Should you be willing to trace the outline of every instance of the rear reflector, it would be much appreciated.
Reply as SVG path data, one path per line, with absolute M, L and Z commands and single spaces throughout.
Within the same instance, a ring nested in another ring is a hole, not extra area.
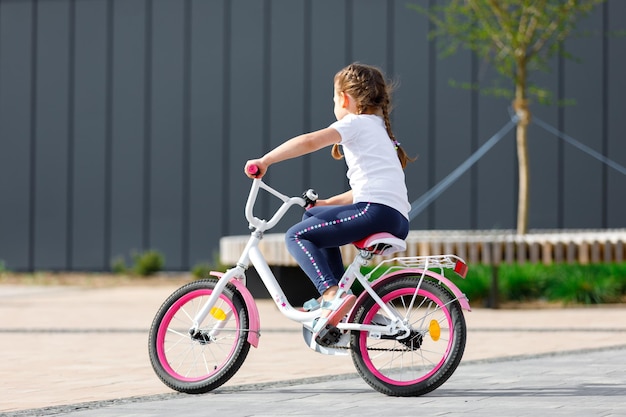
M 465 278 L 467 273 L 468 269 L 467 265 L 463 262 L 459 260 L 457 260 L 453 271 L 463 278 Z

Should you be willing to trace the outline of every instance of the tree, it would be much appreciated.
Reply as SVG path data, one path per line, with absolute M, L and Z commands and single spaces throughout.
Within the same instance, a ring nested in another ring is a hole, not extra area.
M 565 53 L 562 49 L 562 43 L 572 33 L 578 20 L 591 12 L 594 7 L 606 0 L 430 0 L 430 7 L 413 4 L 408 6 L 427 15 L 434 26 L 430 36 L 438 38 L 445 54 L 453 53 L 460 47 L 471 50 L 480 58 L 488 61 L 499 74 L 512 81 L 512 105 L 518 118 L 516 133 L 519 179 L 517 225 L 517 232 L 522 235 L 528 231 L 529 171 L 527 140 L 527 129 L 530 122 L 529 98 L 531 94 L 541 99 L 547 96 L 547 91 L 529 86 L 529 73 L 536 70 L 546 70 L 551 57 L 558 53 Z

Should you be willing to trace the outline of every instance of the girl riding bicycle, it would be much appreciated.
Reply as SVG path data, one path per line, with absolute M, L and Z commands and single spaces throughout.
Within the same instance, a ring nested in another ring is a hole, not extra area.
M 180 392 L 199 394 L 214 390 L 231 379 L 243 364 L 251 346 L 258 347 L 261 334 L 261 320 L 255 299 L 246 286 L 246 270 L 253 265 L 276 306 L 285 317 L 301 324 L 305 345 L 319 353 L 329 355 L 350 355 L 359 374 L 371 387 L 388 396 L 418 396 L 431 392 L 449 379 L 461 361 L 466 342 L 466 325 L 462 310 L 470 311 L 469 299 L 444 274 L 444 270 L 452 270 L 463 278 L 468 270 L 465 262 L 455 255 L 403 256 L 382 260 L 364 275 L 362 265 L 369 265 L 375 255 L 406 251 L 404 239 L 408 232 L 408 200 L 402 167 L 410 160 L 394 138 L 389 125 L 389 92 L 381 71 L 369 66 L 354 63 L 338 72 L 334 81 L 335 123 L 324 129 L 292 138 L 260 158 L 246 162 L 245 171 L 253 179 L 245 208 L 245 217 L 251 232 L 235 266 L 225 272 L 211 271 L 212 277 L 185 284 L 167 298 L 157 312 L 150 328 L 149 355 L 154 371 L 166 385 Z M 290 304 L 260 249 L 264 234 L 276 226 L 291 207 L 304 207 L 316 198 L 310 189 L 302 197 L 285 195 L 260 179 L 271 164 L 308 153 L 331 145 L 335 158 L 342 158 L 337 147 L 342 146 L 348 168 L 351 191 L 318 202 L 307 211 L 302 220 L 286 233 L 287 247 L 322 294 L 321 310 L 303 312 Z M 261 190 L 283 202 L 269 218 L 257 218 L 254 214 L 255 203 Z M 339 247 L 352 242 L 359 249 L 344 271 Z M 362 290 L 356 299 L 349 290 L 358 283 Z
M 332 155 L 336 160 L 345 157 L 350 187 L 350 191 L 325 199 L 318 199 L 313 207 L 306 211 L 302 220 L 287 231 L 285 237 L 288 250 L 318 290 L 322 297 L 321 314 L 313 329 L 315 339 L 321 338 L 341 320 L 354 304 L 355 296 L 338 287 L 338 283 L 344 272 L 344 266 L 339 247 L 380 232 L 388 232 L 402 239 L 406 238 L 409 228 L 408 212 L 410 208 L 403 169 L 411 159 L 407 155 L 393 135 L 389 118 L 390 108 L 390 88 L 381 71 L 375 67 L 358 63 L 353 63 L 339 71 L 334 78 L 334 113 L 337 120 L 326 128 L 295 137 L 285 142 L 260 158 L 247 161 L 244 171 L 250 178 L 261 178 L 272 164 L 307 154 L 332 145 Z M 255 170 L 249 169 L 255 165 L 258 169 L 254 175 Z

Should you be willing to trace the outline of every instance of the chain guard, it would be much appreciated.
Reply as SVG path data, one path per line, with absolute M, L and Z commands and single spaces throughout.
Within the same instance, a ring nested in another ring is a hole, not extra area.
M 400 343 L 407 347 L 405 348 L 395 348 L 391 349 L 387 348 L 380 348 L 368 347 L 367 350 L 370 351 L 403 352 L 409 352 L 414 351 L 420 349 L 423 340 L 423 336 L 420 332 L 416 331 L 411 331 L 411 333 L 408 337 L 401 339 L 397 339 L 393 336 L 388 336 L 382 337 L 382 339 L 391 340 L 395 340 Z M 350 346 L 335 346 L 331 344 L 329 345 L 322 345 L 322 346 L 335 349 L 342 350 L 355 350 Z

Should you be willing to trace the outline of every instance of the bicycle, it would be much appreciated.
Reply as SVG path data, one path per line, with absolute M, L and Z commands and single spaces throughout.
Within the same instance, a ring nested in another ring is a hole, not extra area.
M 292 206 L 307 207 L 317 196 L 311 189 L 300 197 L 287 197 L 259 179 L 253 179 L 245 209 L 245 216 L 249 224 L 251 235 L 236 265 L 224 273 L 211 271 L 212 278 L 191 282 L 175 290 L 164 302 L 155 315 L 149 333 L 149 355 L 153 369 L 162 382 L 173 390 L 190 394 L 206 393 L 226 383 L 241 367 L 251 346 L 258 347 L 260 335 L 260 318 L 254 298 L 246 287 L 245 270 L 252 264 L 279 310 L 287 318 L 302 324 L 305 343 L 320 354 L 347 355 L 349 350 L 356 369 L 365 382 L 377 391 L 390 396 L 419 396 L 435 390 L 451 377 L 462 359 L 466 341 L 466 327 L 463 310 L 470 311 L 469 300 L 444 274 L 444 269 L 451 269 L 464 279 L 467 271 L 466 262 L 454 255 L 386 258 L 364 275 L 360 268 L 369 264 L 376 255 L 387 256 L 407 250 L 405 241 L 387 233 L 380 233 L 354 243 L 358 251 L 339 283 L 340 291 L 349 291 L 357 281 L 362 288 L 352 309 L 343 320 L 334 327 L 322 344 L 313 341 L 311 329 L 321 310 L 304 311 L 290 304 L 259 249 L 264 232 L 274 227 Z M 283 201 L 268 221 L 254 216 L 253 210 L 260 188 Z

